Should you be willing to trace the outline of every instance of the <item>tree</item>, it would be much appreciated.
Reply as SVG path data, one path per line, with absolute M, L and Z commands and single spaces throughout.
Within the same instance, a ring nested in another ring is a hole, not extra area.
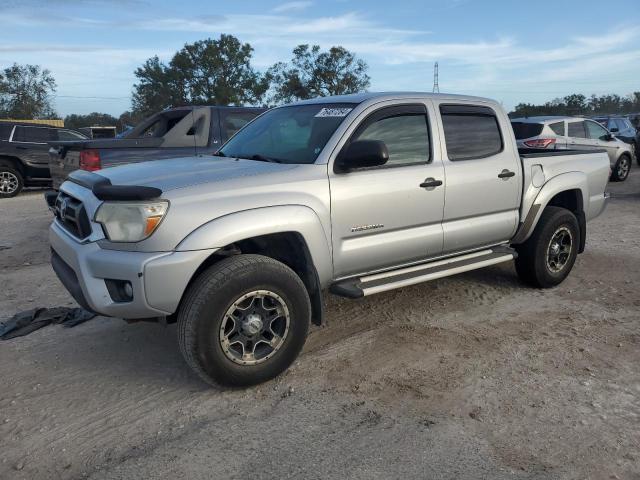
M 268 88 L 268 79 L 254 70 L 251 64 L 253 49 L 249 43 L 242 44 L 235 36 L 222 34 L 218 40 L 208 39 L 185 45 L 182 49 L 175 54 L 168 65 L 161 62 L 157 56 L 149 59 L 134 72 L 139 82 L 134 86 L 133 99 L 133 112 L 139 115 L 146 116 L 168 107 L 199 104 L 238 105 L 260 103 Z
M 511 117 L 532 116 L 539 115 L 598 115 L 621 114 L 640 112 L 640 92 L 635 92 L 624 97 L 617 94 L 593 95 L 588 99 L 583 94 L 573 94 L 547 102 L 542 105 L 537 105 L 522 103 L 516 105 L 515 110 L 508 115 Z
M 281 62 L 277 63 L 270 68 L 267 75 L 272 83 L 272 101 L 276 103 L 284 103 L 301 99 L 307 99 L 319 96 L 326 96 L 353 93 L 366 90 L 370 85 L 370 78 L 367 74 L 368 66 L 363 60 L 357 59 L 355 55 L 342 47 L 332 47 L 328 52 L 321 52 L 318 45 L 311 46 L 304 44 L 296 47 L 293 51 L 293 57 L 290 64 Z
M 66 127 L 75 129 L 84 127 L 99 126 L 117 126 L 118 120 L 110 114 L 95 112 L 86 115 L 72 114 L 65 117 L 64 122 Z
M 6 68 L 0 75 L 0 116 L 19 119 L 37 119 L 42 118 L 46 119 L 56 117 L 52 101 L 52 96 L 56 90 L 56 82 L 49 70 L 43 69 L 38 65 L 20 65 L 15 63 L 10 67 Z
M 176 72 L 171 68 L 163 64 L 156 55 L 146 61 L 143 66 L 136 69 L 135 74 L 139 81 L 134 86 L 132 101 L 132 107 L 133 111 L 138 113 L 142 116 L 147 116 L 170 107 L 182 106 L 188 103 L 184 89 L 178 84 Z

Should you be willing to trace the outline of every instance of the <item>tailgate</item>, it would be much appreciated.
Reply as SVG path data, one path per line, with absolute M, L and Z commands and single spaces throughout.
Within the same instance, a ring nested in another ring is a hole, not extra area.
M 86 142 L 51 142 L 49 152 L 49 167 L 52 180 L 53 188 L 57 190 L 71 172 L 79 168 L 79 152 L 83 149 Z

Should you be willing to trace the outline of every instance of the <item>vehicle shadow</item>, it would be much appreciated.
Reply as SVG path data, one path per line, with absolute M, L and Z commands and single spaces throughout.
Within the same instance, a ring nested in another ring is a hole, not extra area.
M 90 384 L 95 381 L 95 376 L 99 376 L 102 384 L 112 384 L 118 387 L 136 389 L 143 385 L 146 389 L 165 388 L 199 391 L 212 389 L 197 377 L 186 364 L 179 350 L 175 325 L 164 326 L 147 322 L 128 324 L 119 319 L 97 317 L 85 323 L 72 328 L 65 328 L 55 325 L 46 327 L 24 339 L 35 343 L 32 353 L 40 367 L 49 370 L 46 376 L 55 382 L 57 376 L 62 383 Z M 73 372 L 73 379 L 68 378 L 69 372 Z M 60 349 L 60 343 L 64 343 L 66 348 Z

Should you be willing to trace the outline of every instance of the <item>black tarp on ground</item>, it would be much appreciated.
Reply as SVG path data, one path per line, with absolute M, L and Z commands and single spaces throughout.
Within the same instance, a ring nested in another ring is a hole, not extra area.
M 56 307 L 54 308 L 37 308 L 18 313 L 9 319 L 4 321 L 0 321 L 0 339 L 7 340 L 26 335 L 47 325 L 52 324 L 60 324 L 66 327 L 72 327 L 91 319 L 97 315 L 80 308 Z

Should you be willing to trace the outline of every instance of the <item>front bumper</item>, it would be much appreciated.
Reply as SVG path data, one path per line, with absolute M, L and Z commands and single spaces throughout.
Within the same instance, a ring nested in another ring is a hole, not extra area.
M 216 249 L 179 252 L 138 252 L 102 249 L 96 242 L 80 243 L 66 232 L 56 221 L 51 224 L 49 237 L 52 251 L 52 266 L 63 284 L 81 306 L 102 315 L 130 319 L 134 319 L 167 316 L 176 311 L 183 293 L 196 270 Z M 106 286 L 105 279 L 121 280 L 130 282 L 133 292 L 133 300 L 125 302 L 116 302 L 111 296 Z

